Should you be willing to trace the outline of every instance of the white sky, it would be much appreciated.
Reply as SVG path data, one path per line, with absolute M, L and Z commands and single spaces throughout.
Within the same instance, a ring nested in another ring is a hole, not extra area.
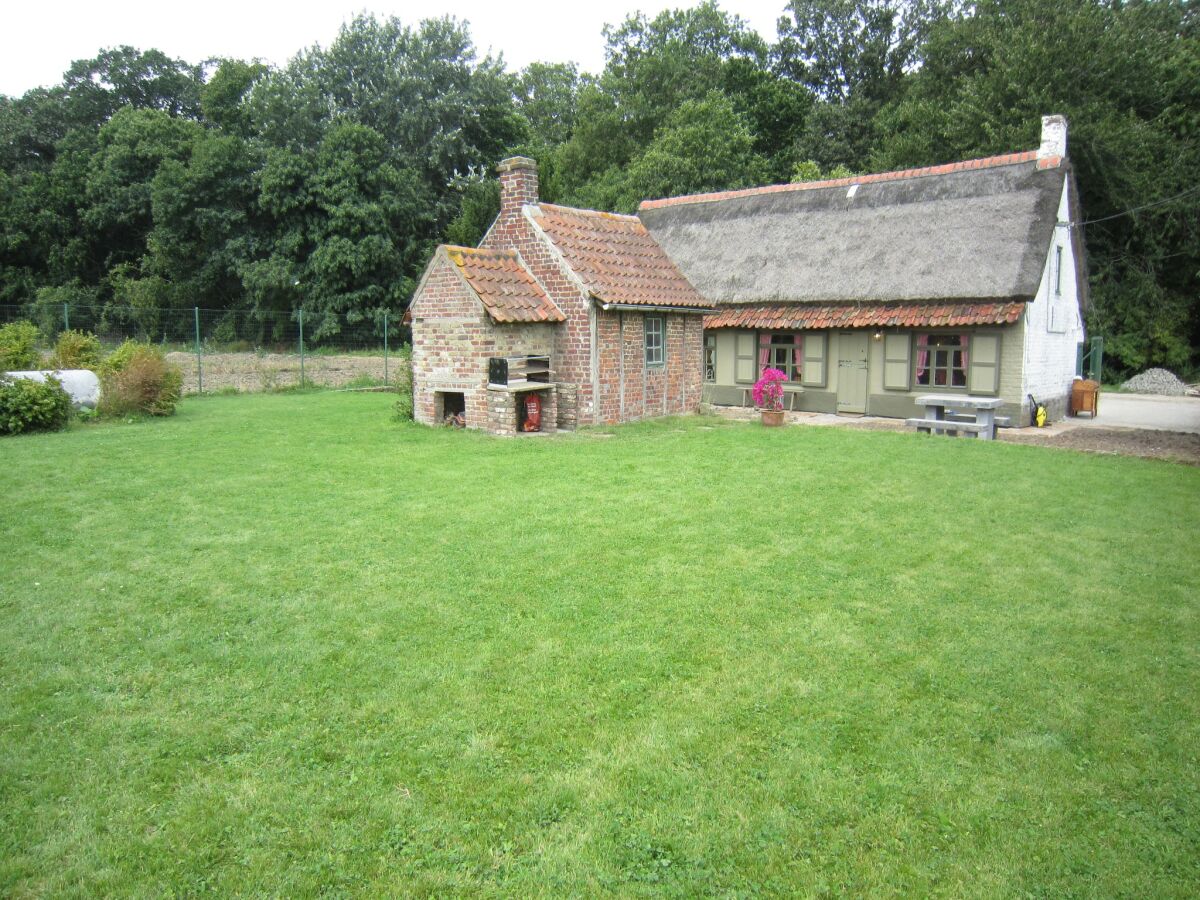
M 518 69 L 532 61 L 577 62 L 583 71 L 599 72 L 603 65 L 602 25 L 622 22 L 627 14 L 640 10 L 651 16 L 662 9 L 694 6 L 695 0 L 597 0 L 593 2 L 492 0 L 374 0 L 370 4 L 343 0 L 213 0 L 185 3 L 169 0 L 70 0 L 9 0 L 0 16 L 0 93 L 17 97 L 33 87 L 55 85 L 73 60 L 94 57 L 100 49 L 126 44 L 142 49 L 154 48 L 193 63 L 212 57 L 258 58 L 282 65 L 298 51 L 317 43 L 327 47 L 343 22 L 364 10 L 380 16 L 395 15 L 407 24 L 446 13 L 469 21 L 478 53 L 502 51 L 509 69 Z M 776 39 L 775 23 L 787 0 L 726 0 L 722 7 L 738 14 L 769 41 Z

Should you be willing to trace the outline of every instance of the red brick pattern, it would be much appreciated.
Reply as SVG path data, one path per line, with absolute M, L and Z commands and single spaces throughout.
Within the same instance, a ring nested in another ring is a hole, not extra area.
M 870 174 L 818 181 L 771 185 L 741 190 L 718 192 L 642 201 L 638 209 L 645 210 L 681 204 L 711 202 L 763 194 L 808 190 L 883 182 L 1032 162 L 1037 158 L 1037 151 L 1025 151 L 928 167 Z M 1054 156 L 1037 160 L 1037 167 L 1041 169 L 1054 168 L 1061 164 L 1061 157 Z
M 694 314 L 668 313 L 643 313 L 631 310 L 615 310 L 601 313 L 598 318 L 599 382 L 597 423 L 614 423 L 658 416 L 695 412 L 701 400 L 703 327 L 701 317 Z M 644 333 L 647 315 L 662 315 L 665 330 L 664 363 L 663 367 L 647 367 L 645 363 Z
M 809 304 L 730 306 L 703 318 L 706 329 L 744 328 L 791 330 L 853 328 L 923 327 L 1008 324 L 1018 321 L 1026 306 L 1025 301 L 996 303 L 924 304 Z
M 478 249 L 454 246 L 441 248 L 456 266 L 475 292 L 493 320 L 502 323 L 527 322 L 561 322 L 566 318 L 521 262 L 515 250 Z

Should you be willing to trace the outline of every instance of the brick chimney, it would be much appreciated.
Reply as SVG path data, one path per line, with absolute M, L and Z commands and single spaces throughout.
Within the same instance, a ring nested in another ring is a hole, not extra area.
M 1038 168 L 1052 168 L 1058 166 L 1067 155 L 1067 123 L 1065 117 L 1061 115 L 1048 115 L 1042 117 L 1041 141 L 1037 154 Z
M 537 165 L 534 160 L 526 157 L 517 156 L 503 160 L 497 168 L 501 185 L 501 219 L 519 213 L 523 205 L 538 204 L 538 180 Z

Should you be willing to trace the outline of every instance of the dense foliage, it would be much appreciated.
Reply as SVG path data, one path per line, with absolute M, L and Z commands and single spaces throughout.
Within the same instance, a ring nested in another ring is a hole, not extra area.
M 39 334 L 37 326 L 27 321 L 16 321 L 0 326 L 0 373 L 12 371 L 30 370 L 40 368 L 40 354 L 37 349 Z
M 100 369 L 101 393 L 97 410 L 101 415 L 116 416 L 135 414 L 163 416 L 173 415 L 182 392 L 182 374 L 179 367 L 167 361 L 162 351 L 156 346 L 131 340 L 122 344 L 104 362 Z
M 72 324 L 132 323 L 145 333 L 166 334 L 162 309 L 197 305 L 271 321 L 302 308 L 313 339 L 334 338 L 347 322 L 361 329 L 404 307 L 436 242 L 475 243 L 487 228 L 499 201 L 491 166 L 514 151 L 538 158 L 546 200 L 631 212 L 642 198 L 947 161 L 1036 146 L 1040 115 L 1063 112 L 1070 122 L 1071 156 L 1079 176 L 1092 278 L 1090 329 L 1108 337 L 1108 358 L 1126 370 L 1157 364 L 1191 370 L 1200 330 L 1200 43 L 1195 6 L 1185 0 L 1106 3 L 1089 0 L 791 0 L 782 11 L 773 45 L 712 2 L 655 16 L 637 15 L 606 29 L 607 65 L 594 77 L 567 65 L 536 63 L 513 75 L 494 57 L 477 58 L 466 24 L 445 17 L 407 26 L 393 18 L 356 17 L 327 48 L 312 47 L 279 69 L 233 59 L 203 66 L 124 46 L 73 64 L 58 86 L 0 100 L 0 304 L 18 305 L 47 331 L 67 313 Z
M 65 427 L 71 415 L 71 400 L 59 381 L 52 376 L 41 382 L 23 378 L 14 378 L 0 373 L 0 434 L 7 435 L 36 431 L 54 431 Z

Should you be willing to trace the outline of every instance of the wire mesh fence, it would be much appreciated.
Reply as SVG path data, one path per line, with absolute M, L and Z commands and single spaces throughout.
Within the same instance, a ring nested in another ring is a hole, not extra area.
M 22 306 L 0 305 L 0 325 L 21 319 L 37 324 L 47 365 L 58 336 L 65 330 L 91 332 L 110 350 L 128 338 L 152 343 L 162 348 L 170 361 L 180 366 L 184 377 L 184 392 L 266 391 L 305 385 L 336 387 L 405 386 L 410 330 L 401 322 L 401 313 L 389 310 L 360 313 L 315 315 L 301 311 L 251 311 L 193 308 L 177 309 L 34 304 Z

